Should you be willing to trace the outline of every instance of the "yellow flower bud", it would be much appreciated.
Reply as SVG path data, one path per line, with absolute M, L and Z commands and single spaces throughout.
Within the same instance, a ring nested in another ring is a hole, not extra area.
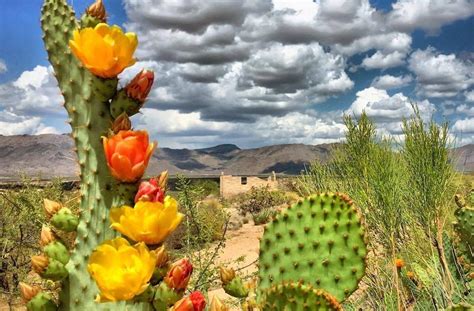
M 48 226 L 43 226 L 41 231 L 40 238 L 40 245 L 43 247 L 49 244 L 54 241 L 55 241 L 54 233 L 52 232 L 51 228 L 47 227 Z
M 220 269 L 220 277 L 223 284 L 225 285 L 229 283 L 235 278 L 236 274 L 235 275 L 235 270 L 231 268 L 226 268 L 221 266 Z
M 28 302 L 36 296 L 41 290 L 41 288 L 37 286 L 30 286 L 30 285 L 23 282 L 20 282 L 19 285 L 21 296 L 26 303 Z
M 31 263 L 33 271 L 39 274 L 42 274 L 49 264 L 49 260 L 46 256 L 42 255 L 38 255 L 36 256 L 32 256 L 31 259 Z
M 96 2 L 89 6 L 86 10 L 86 14 L 96 18 L 105 23 L 106 21 L 106 12 L 105 7 L 102 0 L 96 0 Z
M 229 307 L 224 304 L 217 296 L 213 296 L 210 306 L 210 311 L 229 311 Z
M 161 268 L 165 266 L 167 263 L 169 259 L 169 256 L 167 251 L 166 250 L 164 245 L 159 248 L 153 251 L 156 255 L 157 260 L 156 265 L 157 268 Z
M 165 192 L 166 192 L 168 180 L 169 175 L 167 170 L 165 170 L 159 175 L 158 180 L 158 186 Z
M 44 208 L 46 215 L 48 219 L 55 215 L 59 210 L 63 207 L 61 203 L 46 199 L 44 199 Z

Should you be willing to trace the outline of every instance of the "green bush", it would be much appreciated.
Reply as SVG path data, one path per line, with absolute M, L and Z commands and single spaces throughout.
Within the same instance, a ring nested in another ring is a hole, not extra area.
M 237 207 L 242 215 L 246 215 L 248 213 L 252 214 L 253 216 L 258 214 L 264 210 L 268 209 L 284 204 L 288 202 L 288 198 L 283 192 L 276 190 L 270 190 L 268 186 L 263 187 L 252 187 L 251 190 L 244 194 L 240 195 L 236 197 L 236 201 Z
M 313 163 L 297 182 L 296 187 L 301 196 L 305 196 L 315 192 L 332 191 L 339 191 L 347 193 L 361 209 L 368 227 L 369 241 L 375 254 L 374 258 L 370 258 L 364 282 L 368 288 L 361 294 L 355 295 L 347 306 L 348 309 L 355 308 L 385 310 L 404 309 L 425 310 L 444 309 L 452 302 L 467 301 L 472 298 L 472 292 L 466 296 L 458 281 L 452 281 L 457 277 L 449 271 L 456 271 L 456 263 L 447 259 L 445 246 L 443 240 L 450 241 L 449 237 L 442 239 L 452 232 L 451 222 L 454 209 L 453 198 L 456 188 L 456 174 L 448 157 L 450 144 L 447 124 L 438 125 L 434 121 L 424 122 L 415 106 L 414 116 L 404 121 L 402 129 L 404 138 L 398 142 L 378 135 L 374 124 L 364 112 L 357 120 L 346 115 L 344 119 L 347 130 L 345 143 L 334 149 L 331 160 L 327 163 Z M 419 270 L 414 273 L 419 279 L 421 271 L 429 271 L 434 284 L 421 290 L 402 277 L 409 271 L 413 272 L 414 266 Z M 399 271 L 392 265 L 396 258 L 402 258 L 406 263 L 406 267 Z
M 253 219 L 255 225 L 260 225 L 268 223 L 276 214 L 278 212 L 274 209 L 265 209 L 256 214 L 252 215 Z
M 77 193 L 64 191 L 59 180 L 55 180 L 48 186 L 41 188 L 34 184 L 31 179 L 23 179 L 21 188 L 9 190 L 0 190 L 0 243 L 1 247 L 0 286 L 0 290 L 6 294 L 10 303 L 17 297 L 18 291 L 17 287 L 19 282 L 24 279 L 30 270 L 30 257 L 40 252 L 39 239 L 42 225 L 46 223 L 45 216 L 43 210 L 43 199 L 45 198 L 66 203 L 72 210 L 77 211 L 77 201 L 74 197 Z

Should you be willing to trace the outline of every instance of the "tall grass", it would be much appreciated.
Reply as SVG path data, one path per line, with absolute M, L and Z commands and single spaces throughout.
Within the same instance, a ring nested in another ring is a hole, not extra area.
M 434 310 L 446 308 L 450 303 L 470 298 L 463 297 L 461 288 L 455 286 L 452 264 L 447 258 L 443 240 L 450 241 L 451 221 L 453 214 L 453 198 L 456 191 L 455 180 L 458 178 L 448 158 L 451 145 L 447 123 L 438 125 L 434 121 L 424 122 L 416 106 L 412 117 L 403 121 L 402 129 L 405 140 L 397 142 L 390 138 L 379 136 L 374 123 L 363 113 L 358 119 L 348 116 L 343 117 L 347 129 L 346 142 L 334 150 L 332 159 L 328 163 L 314 162 L 299 179 L 297 186 L 301 195 L 325 191 L 340 191 L 349 194 L 364 214 L 370 238 L 370 250 L 367 277 L 363 280 L 365 289 L 353 297 L 347 307 L 377 310 Z M 393 265 L 396 258 L 405 259 L 406 265 L 401 271 Z M 414 273 L 416 280 L 407 277 L 407 272 Z

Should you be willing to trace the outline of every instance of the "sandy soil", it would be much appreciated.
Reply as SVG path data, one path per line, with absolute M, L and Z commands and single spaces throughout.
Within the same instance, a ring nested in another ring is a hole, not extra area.
M 238 258 L 244 256 L 244 261 L 231 265 L 234 269 L 245 268 L 239 270 L 239 274 L 246 275 L 254 273 L 257 269 L 256 262 L 258 258 L 259 246 L 259 240 L 263 234 L 264 226 L 256 226 L 249 224 L 244 224 L 239 230 L 231 231 L 227 237 L 226 244 L 218 259 L 218 262 L 225 263 L 233 262 Z M 209 300 L 211 301 L 213 296 L 216 295 L 222 300 L 230 304 L 237 301 L 233 298 L 225 293 L 223 288 L 213 290 L 209 291 Z M 236 307 L 235 307 L 230 310 L 242 310 Z

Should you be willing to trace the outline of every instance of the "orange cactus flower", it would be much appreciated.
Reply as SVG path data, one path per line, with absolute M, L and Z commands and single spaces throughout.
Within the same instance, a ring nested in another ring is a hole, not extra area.
M 395 261 L 395 266 L 398 268 L 396 269 L 400 269 L 405 266 L 405 263 L 403 259 L 397 258 Z
M 108 138 L 103 136 L 103 144 L 108 166 L 112 175 L 117 179 L 123 182 L 134 182 L 142 177 L 148 164 L 150 158 L 156 146 L 156 142 L 150 143 L 147 131 L 122 131 Z

